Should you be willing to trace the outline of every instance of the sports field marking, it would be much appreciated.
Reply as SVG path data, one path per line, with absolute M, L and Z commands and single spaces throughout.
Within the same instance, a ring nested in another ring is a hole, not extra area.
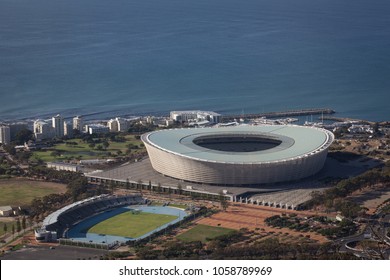
M 178 217 L 173 215 L 157 214 L 143 212 L 137 213 L 133 211 L 128 211 L 101 222 L 92 227 L 88 231 L 88 233 L 92 233 L 109 235 L 129 237 L 133 238 L 137 238 L 157 228 L 178 218 Z

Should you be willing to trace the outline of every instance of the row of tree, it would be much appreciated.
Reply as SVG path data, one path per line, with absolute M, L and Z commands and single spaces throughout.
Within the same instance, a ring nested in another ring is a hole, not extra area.
M 9 223 L 3 223 L 3 230 L 4 234 L 7 234 L 9 230 L 12 232 L 12 236 L 13 235 L 22 231 L 22 230 L 25 231 L 27 227 L 27 221 L 26 216 L 22 216 L 22 219 L 17 218 L 15 223 L 12 223 L 11 228 L 9 228 Z M 29 220 L 30 226 L 32 225 L 32 220 Z
M 321 193 L 313 193 L 311 200 L 303 205 L 307 208 L 312 208 L 319 205 L 325 206 L 328 210 L 339 211 L 346 217 L 354 218 L 364 213 L 366 209 L 354 202 L 344 198 L 356 191 L 372 186 L 380 186 L 378 187 L 389 185 L 390 179 L 390 165 L 388 162 L 386 165 L 380 168 L 373 169 L 355 177 L 339 181 L 335 186 Z

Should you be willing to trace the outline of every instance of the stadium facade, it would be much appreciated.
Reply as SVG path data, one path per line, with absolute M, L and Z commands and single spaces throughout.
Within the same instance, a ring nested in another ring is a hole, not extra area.
M 262 126 L 246 126 L 211 128 L 176 129 L 157 131 L 144 134 L 141 138 L 145 145 L 152 165 L 155 170 L 163 175 L 190 182 L 220 185 L 252 185 L 274 183 L 297 180 L 316 174 L 323 168 L 326 158 L 328 149 L 334 139 L 334 135 L 325 129 L 291 125 L 266 125 Z

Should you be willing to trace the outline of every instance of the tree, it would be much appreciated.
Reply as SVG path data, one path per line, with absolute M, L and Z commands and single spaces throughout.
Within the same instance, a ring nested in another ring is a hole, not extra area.
M 26 229 L 26 218 L 24 215 L 22 218 L 22 227 L 25 232 Z
M 21 223 L 19 219 L 19 217 L 16 221 L 16 231 L 19 233 L 21 230 Z
M 96 144 L 92 142 L 92 144 L 91 142 L 88 146 L 92 149 L 94 148 Z
M 49 154 L 54 157 L 59 157 L 61 154 L 61 152 L 57 150 L 55 150 Z
M 102 144 L 104 149 L 105 149 L 106 151 L 109 146 L 110 145 L 108 141 L 105 140 Z
M 3 228 L 4 233 L 7 233 L 8 227 L 7 229 L 7 225 L 8 224 L 4 223 Z
M 16 154 L 16 150 L 14 145 L 8 144 L 10 145 L 3 145 L 4 150 L 11 155 L 15 155 Z
M 219 193 L 219 198 L 221 206 L 221 207 L 225 212 L 228 206 L 228 203 L 225 196 L 224 196 L 222 192 Z
M 379 131 L 379 123 L 377 122 L 376 121 L 373 125 L 373 130 L 374 134 L 377 134 Z
M 77 201 L 77 200 L 79 196 L 87 191 L 88 182 L 86 178 L 84 177 L 79 177 L 69 182 L 67 187 L 68 189 L 68 191 L 71 195 L 73 199 L 73 201 Z
M 25 128 L 16 133 L 15 138 L 16 143 L 20 145 L 24 144 L 24 143 L 29 141 L 33 139 L 33 133 L 32 131 Z
M 15 226 L 16 225 L 12 224 L 12 235 L 14 235 L 15 231 Z

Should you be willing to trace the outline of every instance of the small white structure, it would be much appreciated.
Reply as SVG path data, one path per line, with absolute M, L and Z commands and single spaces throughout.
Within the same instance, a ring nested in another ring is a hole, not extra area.
M 178 122 L 194 122 L 194 123 L 198 122 L 207 121 L 211 123 L 219 123 L 221 115 L 215 112 L 209 111 L 191 110 L 193 111 L 171 111 L 170 113 L 170 117 L 173 121 Z
M 56 242 L 57 240 L 57 232 L 55 231 L 48 231 L 44 229 L 36 229 L 35 232 L 35 237 L 38 242 Z
M 12 215 L 13 214 L 13 210 L 11 206 L 1 206 L 0 209 L 0 216 L 7 217 Z
M 48 162 L 47 165 L 48 168 L 56 169 L 58 171 L 65 171 L 78 172 L 82 170 L 82 166 L 80 165 L 72 164 L 61 162 Z

